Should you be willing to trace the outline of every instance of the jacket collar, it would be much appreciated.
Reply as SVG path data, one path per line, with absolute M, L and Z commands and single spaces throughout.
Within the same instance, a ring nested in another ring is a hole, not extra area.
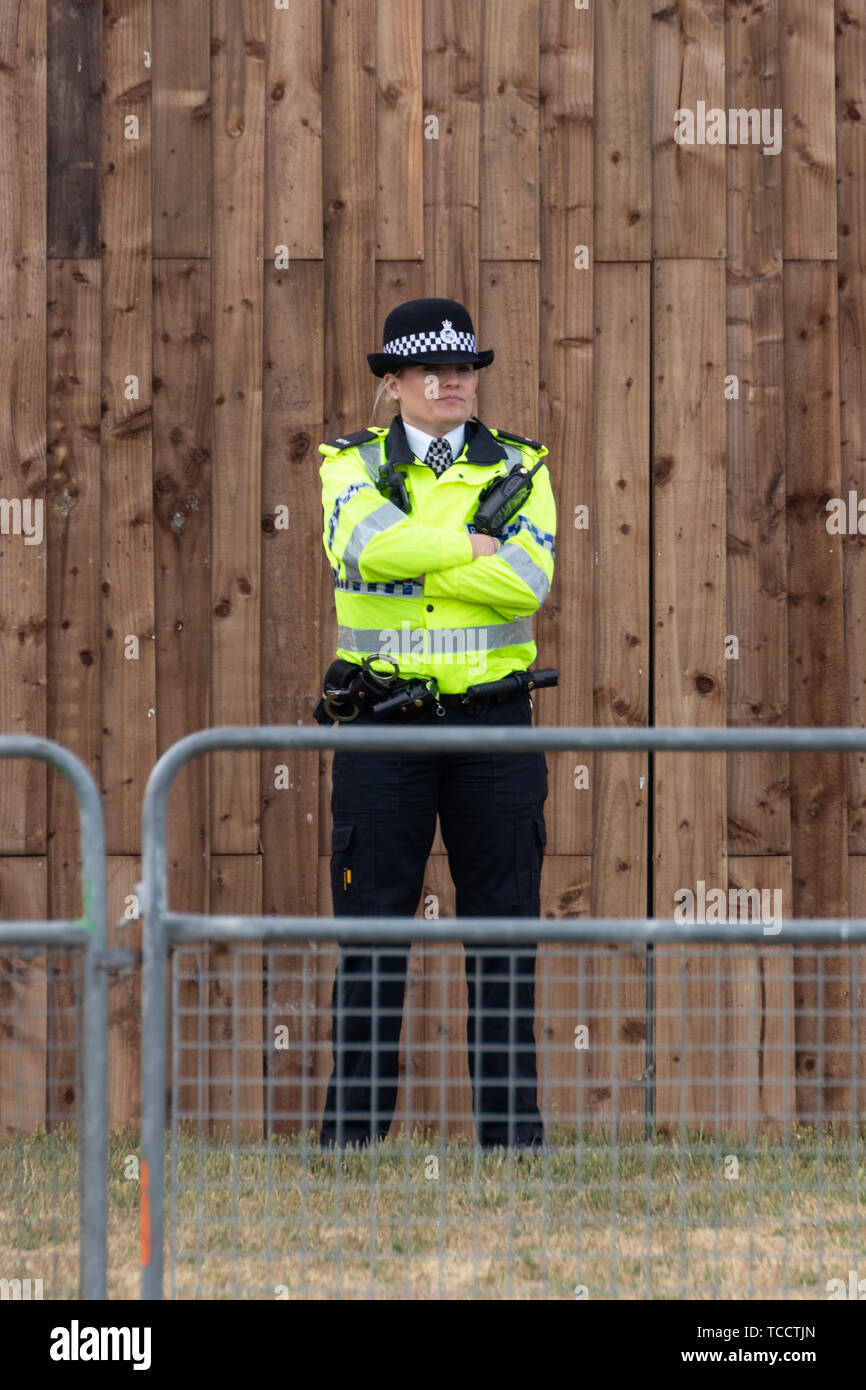
M 505 460 L 508 456 L 505 450 L 481 421 L 473 416 L 466 424 L 466 454 L 463 462 L 478 465 L 487 465 Z M 385 438 L 386 458 L 390 464 L 415 462 L 415 457 L 409 445 L 401 415 L 396 414 Z

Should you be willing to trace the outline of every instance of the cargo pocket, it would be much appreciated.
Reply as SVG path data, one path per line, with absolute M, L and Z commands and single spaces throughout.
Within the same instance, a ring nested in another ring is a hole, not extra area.
M 543 804 L 548 794 L 548 770 L 544 751 L 519 753 L 498 751 L 491 754 L 493 771 L 493 800 L 502 806 L 527 807 Z M 517 728 L 532 728 L 532 717 L 527 694 L 492 709 L 486 721 L 487 727 L 506 725 Z
M 353 823 L 333 825 L 332 836 L 332 856 L 348 851 L 354 837 L 355 827 Z
M 538 907 L 544 851 L 547 837 L 543 813 L 531 811 L 515 822 L 513 832 L 514 837 L 511 863 L 514 867 L 514 875 L 511 880 L 515 885 L 516 894 L 514 915 L 540 915 Z M 509 915 L 508 910 L 502 907 L 503 915 Z M 506 878 L 501 883 L 506 887 Z
M 548 772 L 544 753 L 497 753 L 492 754 L 493 764 L 493 798 L 498 805 L 513 807 L 520 806 L 524 807 L 544 801 L 548 794 Z
M 361 868 L 357 851 L 356 825 L 352 822 L 335 823 L 332 832 L 332 846 L 330 869 L 334 916 L 358 914 L 360 910 L 361 890 L 359 879 Z

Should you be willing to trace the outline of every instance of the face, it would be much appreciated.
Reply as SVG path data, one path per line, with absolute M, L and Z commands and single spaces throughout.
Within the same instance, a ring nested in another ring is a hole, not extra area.
M 398 375 L 386 373 L 384 379 L 386 389 L 393 398 L 399 401 L 400 412 L 405 421 L 429 434 L 439 437 L 467 421 L 474 413 L 477 390 L 477 374 L 473 364 L 461 363 L 437 365 L 408 364 Z

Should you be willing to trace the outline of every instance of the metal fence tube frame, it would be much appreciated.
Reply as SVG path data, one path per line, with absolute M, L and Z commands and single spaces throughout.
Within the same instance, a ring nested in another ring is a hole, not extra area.
M 683 932 L 680 924 L 642 919 L 561 920 L 518 918 L 456 918 L 446 927 L 412 918 L 354 918 L 214 917 L 168 912 L 166 822 L 168 794 L 176 774 L 195 757 L 214 751 L 304 750 L 454 752 L 484 749 L 491 752 L 562 751 L 717 751 L 866 752 L 866 729 L 843 728 L 547 727 L 404 727 L 366 725 L 363 729 L 349 726 L 223 726 L 194 732 L 175 743 L 156 762 L 147 783 L 142 812 L 143 882 L 137 886 L 144 919 L 142 1006 L 142 1298 L 161 1299 L 163 1278 L 166 1027 L 166 955 L 169 942 L 215 940 L 360 939 L 386 925 L 389 936 L 410 940 L 485 940 L 493 932 L 506 941 L 573 941 L 605 939 L 627 941 L 713 942 L 721 939 L 707 923 Z M 830 920 L 787 922 L 783 941 L 866 940 L 866 922 Z M 756 932 L 754 924 L 726 924 L 724 940 L 772 942 L 780 938 Z
M 28 920 L 18 922 L 7 920 L 0 922 L 0 948 L 7 946 L 20 947 L 22 956 L 34 952 L 37 946 L 58 946 L 83 947 L 87 944 L 88 934 L 79 922 L 59 919 L 44 923 Z
M 107 949 L 107 910 L 104 818 L 98 788 L 84 764 L 67 749 L 51 740 L 24 735 L 0 735 L 0 759 L 27 758 L 47 764 L 62 774 L 71 787 L 79 806 L 82 871 L 82 917 L 77 921 L 0 923 L 0 945 L 82 946 L 85 1020 L 82 1054 L 83 1111 L 79 1109 L 79 1281 L 81 1298 L 102 1301 L 107 1297 L 107 1121 L 108 1117 L 107 1028 L 107 979 L 97 955 Z
M 620 918 L 541 919 L 498 917 L 463 917 L 441 921 L 408 917 L 303 917 L 209 916 L 202 914 L 167 913 L 163 921 L 165 938 L 171 944 L 287 941 L 301 939 L 312 942 L 367 942 L 373 933 L 398 942 L 467 942 L 483 944 L 495 933 L 505 943 L 552 942 L 589 943 L 601 940 L 637 945 L 668 944 L 690 946 L 708 944 L 745 944 L 765 946 L 776 938 L 766 933 L 761 923 L 753 921 L 683 924 L 668 919 Z M 785 925 L 783 945 L 822 943 L 866 943 L 866 919 L 832 919 L 793 919 Z

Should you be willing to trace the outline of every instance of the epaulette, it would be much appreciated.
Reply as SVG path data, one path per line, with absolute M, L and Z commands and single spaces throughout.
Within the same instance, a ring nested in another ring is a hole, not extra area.
M 502 438 L 515 443 L 526 445 L 535 449 L 542 448 L 541 442 L 526 438 L 515 433 L 492 427 L 491 432 L 496 438 Z
M 330 447 L 339 450 L 363 444 L 378 439 L 384 430 L 379 429 L 375 430 L 362 430 L 348 435 L 340 436 L 324 442 Z

